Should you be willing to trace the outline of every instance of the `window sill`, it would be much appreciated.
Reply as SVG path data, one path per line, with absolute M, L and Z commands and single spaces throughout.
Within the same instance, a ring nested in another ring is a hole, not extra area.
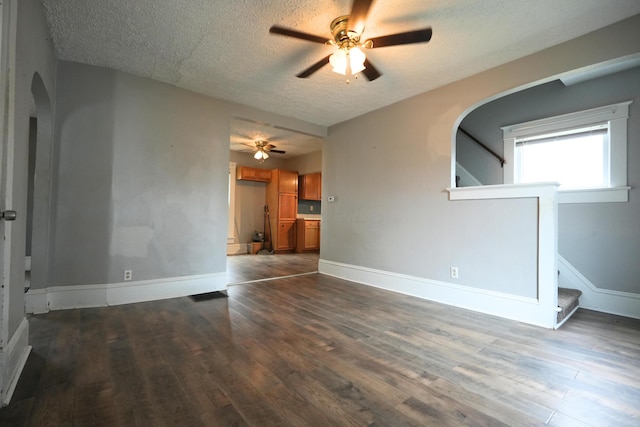
M 466 187 L 460 187 L 448 188 L 449 196 L 449 200 L 475 200 L 496 199 L 546 197 L 552 197 L 557 193 L 558 183 L 528 183 L 526 184 L 511 184 L 489 185 Z
M 533 197 L 549 197 L 555 194 L 558 204 L 585 203 L 628 202 L 628 193 L 631 187 L 627 186 L 586 189 L 558 190 L 558 183 L 535 183 L 533 184 L 514 184 L 448 188 L 449 196 L 449 200 L 476 200 Z
M 558 204 L 584 203 L 598 203 L 621 202 L 628 202 L 628 193 L 631 187 L 627 186 L 623 186 L 621 187 L 612 187 L 602 188 L 584 189 L 562 190 L 558 190 Z

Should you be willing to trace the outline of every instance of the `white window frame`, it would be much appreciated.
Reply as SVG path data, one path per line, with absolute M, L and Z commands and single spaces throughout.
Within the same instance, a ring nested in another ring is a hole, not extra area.
M 627 134 L 628 108 L 632 101 L 620 103 L 528 122 L 502 127 L 503 137 L 505 162 L 503 170 L 504 184 L 513 184 L 515 175 L 514 160 L 516 139 L 544 133 L 551 133 L 578 127 L 608 122 L 609 126 L 609 175 L 608 179 L 609 185 L 605 187 L 582 189 L 558 189 L 558 203 L 627 202 L 629 186 L 627 186 Z

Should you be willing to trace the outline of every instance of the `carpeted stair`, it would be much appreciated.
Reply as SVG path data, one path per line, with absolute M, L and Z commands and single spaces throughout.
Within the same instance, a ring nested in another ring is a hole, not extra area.
M 567 317 L 571 315 L 575 309 L 579 306 L 579 297 L 583 294 L 580 290 L 565 288 L 558 288 L 558 306 L 560 310 L 557 314 L 557 323 L 559 324 L 564 321 Z

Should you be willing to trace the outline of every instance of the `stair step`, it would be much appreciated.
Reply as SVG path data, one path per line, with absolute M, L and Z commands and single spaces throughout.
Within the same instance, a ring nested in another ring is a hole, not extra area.
M 579 290 L 575 289 L 563 288 L 558 288 L 558 306 L 561 310 L 557 314 L 557 323 L 562 322 L 566 317 L 572 313 L 574 309 L 578 307 L 579 303 L 579 298 L 583 293 Z

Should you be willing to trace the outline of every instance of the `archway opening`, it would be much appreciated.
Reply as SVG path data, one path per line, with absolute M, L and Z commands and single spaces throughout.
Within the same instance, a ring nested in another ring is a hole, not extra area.
M 53 122 L 51 100 L 48 90 L 39 74 L 35 73 L 31 83 L 32 103 L 29 121 L 29 136 L 27 198 L 26 254 L 25 277 L 26 285 L 32 288 L 41 288 L 45 286 L 48 269 L 50 240 L 49 231 L 49 224 L 51 205 L 51 171 Z

